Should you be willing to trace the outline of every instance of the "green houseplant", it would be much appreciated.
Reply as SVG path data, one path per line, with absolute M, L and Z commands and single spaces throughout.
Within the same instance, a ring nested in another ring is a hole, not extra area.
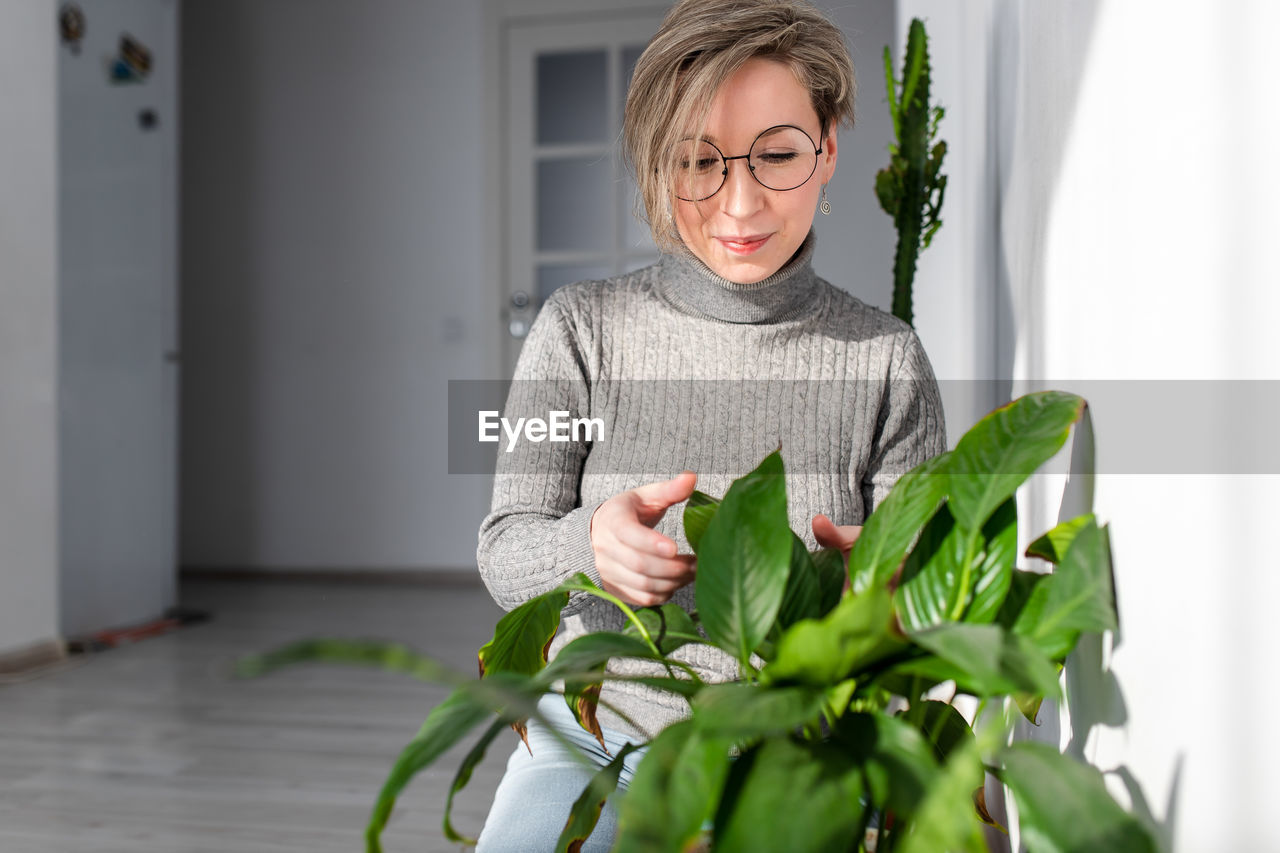
M 898 236 L 893 269 L 892 314 L 913 325 L 912 289 L 919 253 L 928 246 L 941 223 L 940 214 L 947 181 L 940 171 L 947 148 L 945 141 L 936 140 L 938 125 L 944 114 L 943 107 L 929 105 L 931 72 L 925 27 L 921 19 L 913 19 L 909 28 L 901 81 L 894 78 L 889 47 L 885 46 L 883 57 L 888 103 L 895 134 L 895 142 L 890 145 L 891 163 L 877 173 L 875 188 L 880 205 L 893 219 Z
M 906 473 L 868 519 L 845 568 L 839 552 L 810 553 L 788 526 L 783 464 L 776 451 L 718 500 L 696 492 L 684 512 L 685 531 L 698 556 L 697 612 L 691 615 L 674 605 L 634 610 L 579 575 L 505 615 L 479 654 L 481 678 L 463 678 L 404 648 L 333 641 L 309 641 L 241 662 L 245 675 L 303 659 L 367 662 L 455 685 L 399 756 L 379 796 L 366 835 L 368 851 L 381 850 L 379 837 L 397 797 L 410 778 L 476 729 L 484 729 L 458 770 L 445 808 L 444 833 L 453 840 L 467 840 L 451 823 L 448 809 L 491 743 L 510 725 L 520 732 L 542 694 L 560 691 L 584 728 L 594 732 L 599 690 L 610 658 L 655 660 L 667 673 L 642 680 L 690 700 L 691 716 L 661 732 L 649 745 L 621 805 L 617 851 L 684 851 L 706 843 L 713 850 L 866 850 L 872 834 L 878 851 L 980 850 L 985 812 L 976 796 L 988 771 L 1005 783 L 1017 801 L 1021 834 L 1036 850 L 1155 850 L 1153 833 L 1107 795 L 1100 773 L 1038 743 L 1007 743 L 1012 714 L 1035 715 L 1042 698 L 1059 695 L 1059 669 L 1082 635 L 1116 628 L 1107 528 L 1087 514 L 1059 525 L 1034 541 L 1028 551 L 1057 565 L 1047 576 L 1018 569 L 1015 489 L 1062 446 L 1086 405 L 1079 396 L 1045 391 L 1021 398 L 985 417 L 949 451 Z M 629 619 L 626 631 L 579 636 L 549 662 L 545 654 L 571 590 L 611 600 Z M 596 775 L 570 813 L 558 849 L 573 850 L 593 829 L 603 801 L 616 787 L 624 751 Z M 706 684 L 668 656 L 685 643 L 713 643 L 741 661 L 741 682 Z M 976 730 L 951 704 L 931 697 L 948 683 L 989 710 Z

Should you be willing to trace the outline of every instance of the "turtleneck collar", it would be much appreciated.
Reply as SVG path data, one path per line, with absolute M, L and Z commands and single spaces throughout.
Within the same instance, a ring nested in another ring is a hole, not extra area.
M 820 298 L 821 290 L 811 264 L 815 241 L 812 229 L 790 261 L 768 278 L 752 284 L 735 283 L 718 275 L 690 252 L 662 256 L 656 290 L 665 301 L 684 313 L 731 323 L 753 324 L 776 323 L 796 319 L 810 312 Z

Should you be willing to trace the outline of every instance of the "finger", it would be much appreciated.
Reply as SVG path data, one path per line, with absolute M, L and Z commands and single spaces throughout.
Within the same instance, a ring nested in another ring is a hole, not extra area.
M 632 493 L 647 516 L 655 514 L 660 518 L 667 508 L 690 497 L 696 484 L 696 473 L 686 470 L 672 479 L 643 485 L 633 489 Z
M 643 554 L 667 558 L 676 557 L 678 547 L 674 540 L 637 521 L 628 521 L 617 524 L 613 529 L 614 538 L 623 545 Z
M 606 589 L 618 595 L 626 602 L 642 606 L 653 606 L 668 601 L 683 584 L 648 577 L 615 565 L 610 572 L 601 572 L 602 582 Z
M 812 522 L 815 538 L 822 547 L 836 548 L 843 551 L 850 550 L 860 534 L 863 527 L 851 525 L 835 525 L 826 515 L 819 514 L 814 517 Z
M 683 585 L 693 580 L 695 573 L 696 559 L 695 555 L 679 555 L 671 559 L 652 557 L 642 557 L 636 562 L 629 565 L 632 570 L 647 577 L 675 582 Z
M 842 547 L 837 526 L 825 514 L 817 514 L 812 521 L 812 528 L 818 544 L 823 547 L 836 548 Z
M 678 555 L 668 558 L 645 554 L 616 542 L 610 542 L 597 551 L 597 565 L 599 569 L 602 563 L 639 576 L 672 581 L 682 585 L 693 580 L 697 557 L 693 555 Z

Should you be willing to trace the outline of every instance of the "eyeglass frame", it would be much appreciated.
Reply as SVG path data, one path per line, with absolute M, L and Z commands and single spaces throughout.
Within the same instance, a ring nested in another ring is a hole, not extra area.
M 723 164 L 721 182 L 713 192 L 698 199 L 688 199 L 676 194 L 673 186 L 672 193 L 678 200 L 690 203 L 699 203 L 715 196 L 727 182 L 729 171 L 729 161 L 746 159 L 749 174 L 760 186 L 775 192 L 789 192 L 804 186 L 816 173 L 819 155 L 823 154 L 823 148 L 819 145 L 814 152 L 815 157 L 812 170 L 804 180 L 794 186 L 784 189 L 779 189 L 765 185 L 755 173 L 755 168 L 750 161 L 751 154 L 756 143 L 766 134 L 782 128 L 794 129 L 801 133 L 813 145 L 817 144 L 804 129 L 792 124 L 779 124 L 764 129 L 753 139 L 747 154 L 728 157 L 712 142 L 706 139 L 694 140 L 690 138 L 683 141 L 697 141 L 704 142 L 716 150 Z

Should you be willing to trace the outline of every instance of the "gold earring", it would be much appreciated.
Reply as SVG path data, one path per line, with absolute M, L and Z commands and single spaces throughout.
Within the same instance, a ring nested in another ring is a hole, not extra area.
M 827 198 L 826 189 L 826 185 L 823 185 L 822 190 L 820 209 L 823 215 L 829 215 L 831 212 L 831 206 Z

